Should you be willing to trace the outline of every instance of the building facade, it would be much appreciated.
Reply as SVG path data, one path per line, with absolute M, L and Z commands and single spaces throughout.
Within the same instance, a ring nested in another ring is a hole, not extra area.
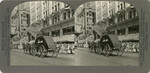
M 75 40 L 74 35 L 75 30 L 74 23 L 74 16 L 73 18 L 74 13 L 73 9 L 68 5 L 61 2 L 52 1 L 52 14 L 50 14 L 49 20 L 50 24 L 49 26 L 42 28 L 41 32 L 42 31 L 46 34 L 44 35 L 49 35 L 53 36 L 54 41 L 58 43 L 74 43 L 74 38 Z
M 109 25 L 109 28 L 108 28 L 110 32 L 110 34 L 117 34 L 119 37 L 120 41 L 139 41 L 139 21 L 137 12 L 135 8 L 133 8 L 135 7 L 129 4 L 124 2 L 114 1 L 105 1 L 105 3 L 102 2 L 104 1 L 97 1 L 96 4 L 96 22 L 99 22 L 104 21 L 109 22 L 105 25 Z
M 16 34 L 17 35 L 13 38 L 12 39 L 14 43 L 17 42 L 16 44 L 22 45 L 21 44 L 22 42 L 26 42 L 27 39 L 28 41 L 26 27 L 28 27 L 30 24 L 30 16 L 29 11 L 30 7 L 29 9 L 29 3 L 27 2 L 24 3 L 20 4 L 14 8 L 13 12 L 12 10 L 11 19 L 11 32 L 12 34 Z M 18 42 L 19 41 L 21 42 Z
M 78 44 L 82 45 L 80 46 L 85 46 L 86 47 L 88 43 L 87 43 L 89 39 L 88 38 L 88 37 L 92 37 L 93 35 L 92 25 L 93 27 L 96 21 L 95 16 L 96 16 L 95 13 L 95 2 L 89 2 L 84 4 L 81 5 L 81 7 L 80 5 L 76 11 L 75 15 L 76 19 L 75 21 L 76 27 L 76 31 L 81 32 L 83 33 L 78 37 Z

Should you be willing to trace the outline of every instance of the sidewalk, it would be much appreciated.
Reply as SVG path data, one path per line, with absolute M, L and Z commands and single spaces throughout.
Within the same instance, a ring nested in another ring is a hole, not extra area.
M 124 50 L 123 55 L 134 56 L 132 57 L 139 56 L 139 53 L 129 52 L 130 51 L 125 52 Z M 77 49 L 79 50 L 88 51 L 89 51 L 89 48 L 78 47 Z

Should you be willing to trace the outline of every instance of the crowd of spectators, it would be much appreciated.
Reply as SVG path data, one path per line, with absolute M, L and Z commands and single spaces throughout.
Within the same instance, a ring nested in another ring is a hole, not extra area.
M 63 53 L 74 54 L 74 52 L 75 48 L 76 48 L 74 44 L 69 44 L 63 43 L 65 44 L 57 44 L 57 47 L 61 48 L 60 49 L 60 51 L 58 52 Z
M 139 42 L 122 42 L 122 47 L 124 50 L 124 51 L 128 52 L 126 51 L 131 52 L 139 52 Z

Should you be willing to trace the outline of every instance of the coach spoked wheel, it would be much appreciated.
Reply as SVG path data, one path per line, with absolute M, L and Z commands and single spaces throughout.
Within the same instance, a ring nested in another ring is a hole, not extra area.
M 37 52 L 36 49 L 37 48 L 32 48 L 32 55 L 35 56 Z
M 122 56 L 122 55 L 124 51 L 124 49 L 122 48 L 120 48 L 117 53 L 118 56 Z
M 104 55 L 108 57 L 110 56 L 108 55 L 110 55 L 112 50 L 111 49 L 109 44 L 105 44 L 104 47 L 105 52 Z
M 97 54 L 101 55 L 102 53 L 102 47 L 101 46 L 97 46 Z
M 44 46 L 42 44 L 39 48 L 39 56 L 42 58 L 44 58 L 45 54 L 46 56 L 46 51 Z

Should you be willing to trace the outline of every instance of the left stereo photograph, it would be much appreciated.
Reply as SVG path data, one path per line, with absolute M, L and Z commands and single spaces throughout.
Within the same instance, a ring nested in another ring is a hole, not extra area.
M 74 56 L 74 49 L 76 49 L 74 38 L 75 40 L 75 37 L 74 32 L 75 34 L 74 27 L 74 16 L 73 18 L 74 13 L 73 9 L 67 4 L 63 3 L 64 2 L 50 1 L 32 1 L 30 2 L 25 2 L 18 5 L 14 8 L 11 14 L 10 22 L 11 24 L 11 40 L 10 65 L 15 66 L 74 66 L 75 57 Z

